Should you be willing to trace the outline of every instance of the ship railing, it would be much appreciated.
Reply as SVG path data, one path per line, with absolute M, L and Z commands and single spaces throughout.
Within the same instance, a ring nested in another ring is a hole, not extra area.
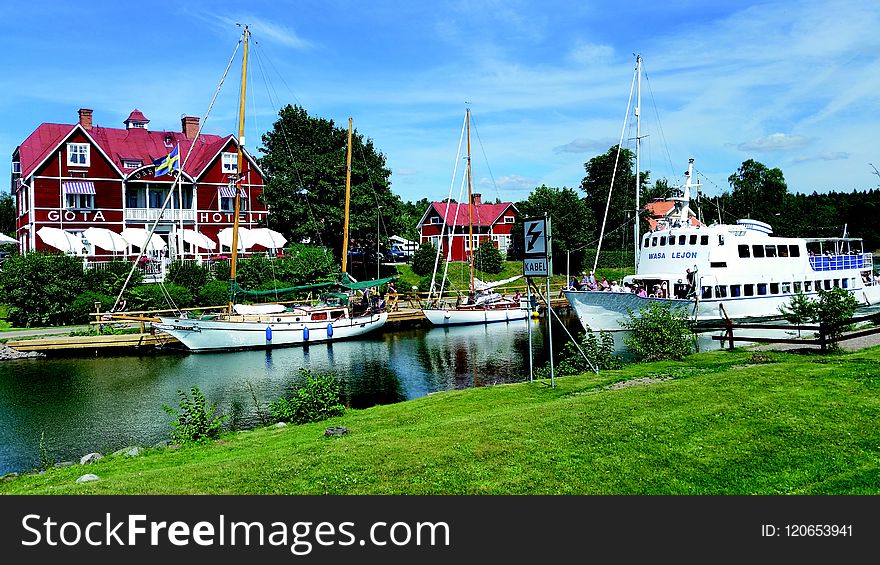
M 856 269 L 861 270 L 872 267 L 872 259 L 870 253 L 864 253 L 860 254 L 840 255 L 829 255 L 813 256 L 809 257 L 811 268 L 815 271 L 824 271 L 847 270 Z

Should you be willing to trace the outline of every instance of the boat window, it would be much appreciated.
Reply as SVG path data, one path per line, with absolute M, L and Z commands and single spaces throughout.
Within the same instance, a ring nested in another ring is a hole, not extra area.
M 758 284 L 757 285 L 757 294 L 760 295 L 767 295 L 767 284 L 765 283 L 760 283 Z
M 820 280 L 816 280 L 815 283 L 815 289 L 817 292 L 822 289 L 822 281 Z
M 837 288 L 840 286 L 840 282 L 839 279 L 834 279 L 833 282 L 833 287 Z
M 749 246 L 747 245 L 738 245 L 738 249 L 739 257 L 742 258 L 746 258 L 750 257 L 750 253 Z
M 800 256 L 799 247 L 798 245 L 789 245 L 789 255 L 792 257 L 798 257 Z
M 754 257 L 759 258 L 763 258 L 764 256 L 764 247 L 761 245 L 753 245 L 752 248 L 752 253 Z
M 787 282 L 781 284 L 781 291 L 783 294 L 787 294 L 791 293 L 791 283 Z
M 326 320 L 327 318 L 327 313 L 325 312 L 321 312 L 317 313 L 313 313 L 311 316 L 311 320 L 315 321 L 318 320 Z
M 719 234 L 718 237 L 718 244 L 719 246 L 723 246 L 724 244 L 724 236 Z
M 723 268 L 727 267 L 727 266 L 726 262 L 710 262 L 710 267 L 715 268 Z
M 794 293 L 798 293 L 802 292 L 802 283 L 799 281 L 797 281 L 793 283 Z
M 712 298 L 712 288 L 709 286 L 703 286 L 702 289 L 702 298 L 704 299 L 708 299 Z
M 769 258 L 776 257 L 776 246 L 774 245 L 766 245 L 765 248 L 765 256 Z
M 788 257 L 788 245 L 778 245 L 777 248 L 777 252 L 779 257 Z
M 718 285 L 716 286 L 715 287 L 715 293 L 716 297 L 721 298 L 726 298 L 727 296 L 727 286 L 723 285 Z
M 668 245 L 675 245 L 676 237 L 677 236 L 671 235 L 668 238 Z
M 666 236 L 661 236 L 660 238 L 659 245 L 661 246 L 665 246 L 666 244 Z
M 681 245 L 685 245 L 687 237 L 688 236 L 682 235 L 679 236 L 678 244 Z
M 697 241 L 697 236 L 695 235 L 690 235 L 689 242 L 690 245 L 696 245 Z
M 843 279 L 841 280 L 842 288 L 844 288 L 845 289 L 849 287 L 848 282 L 849 282 L 848 279 Z
M 752 284 L 745 284 L 744 286 L 743 284 L 744 295 L 747 296 L 754 296 L 754 285 Z
M 708 245 L 708 241 L 709 239 L 708 235 L 702 235 L 700 238 L 700 245 Z
M 824 280 L 825 284 L 824 286 L 825 290 L 830 290 L 831 288 L 831 280 Z
M 780 288 L 780 287 L 779 283 L 770 283 L 770 293 L 773 294 L 779 294 Z
M 811 292 L 812 290 L 812 281 L 804 281 L 804 291 L 807 292 Z
M 652 240 L 652 246 L 657 246 L 658 241 L 657 237 L 653 237 Z
M 650 237 L 645 237 L 643 247 L 649 247 L 650 241 Z
M 730 285 L 730 296 L 733 297 L 737 297 L 741 296 L 741 286 L 739 285 Z

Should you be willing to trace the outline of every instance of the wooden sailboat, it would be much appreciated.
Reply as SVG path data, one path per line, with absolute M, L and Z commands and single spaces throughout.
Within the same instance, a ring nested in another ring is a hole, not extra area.
M 171 335 L 192 351 L 221 350 L 301 345 L 310 343 L 335 341 L 359 336 L 382 327 L 387 320 L 387 312 L 367 310 L 360 315 L 352 316 L 350 307 L 344 304 L 328 304 L 313 306 L 286 306 L 282 304 L 263 304 L 251 305 L 235 304 L 234 298 L 237 290 L 236 277 L 239 229 L 241 175 L 237 173 L 232 180 L 235 184 L 234 219 L 232 238 L 230 272 L 231 297 L 225 314 L 190 318 L 184 315 L 176 317 L 160 317 L 160 322 L 152 324 L 156 329 Z M 249 30 L 246 26 L 242 34 L 244 42 L 239 116 L 238 172 L 243 170 L 243 152 L 245 101 Z M 349 120 L 348 155 L 346 182 L 346 204 L 345 229 L 347 242 L 348 211 L 350 180 L 351 119 Z M 373 286 L 382 281 L 366 281 L 358 284 L 344 279 L 338 286 L 354 290 Z M 345 256 L 343 251 L 343 277 L 347 278 Z M 309 288 L 336 286 L 328 282 L 323 285 L 310 285 Z
M 484 283 L 475 278 L 474 252 L 476 247 L 473 232 L 473 217 L 474 207 L 472 185 L 470 129 L 470 109 L 466 110 L 467 153 L 468 219 L 468 237 L 469 287 L 470 292 L 465 301 L 459 299 L 453 302 L 439 298 L 428 306 L 422 308 L 423 315 L 435 326 L 443 326 L 515 321 L 528 318 L 528 311 L 522 308 L 519 301 L 505 297 L 493 291 L 494 288 L 520 278 L 520 276 L 490 283 Z M 438 254 L 442 252 L 442 243 L 438 250 Z

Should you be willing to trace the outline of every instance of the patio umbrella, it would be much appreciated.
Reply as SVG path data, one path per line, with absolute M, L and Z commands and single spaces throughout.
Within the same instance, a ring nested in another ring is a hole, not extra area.
M 102 249 L 113 252 L 124 252 L 127 248 L 127 241 L 121 235 L 106 228 L 101 228 L 91 227 L 84 230 L 83 233 L 88 242 Z
M 182 232 L 183 240 L 193 246 L 204 249 L 212 250 L 217 247 L 217 243 L 212 240 L 202 233 L 193 230 L 185 229 Z
M 36 233 L 47 245 L 58 249 L 66 253 L 79 254 L 84 246 L 81 238 L 71 233 L 61 229 L 44 226 L 39 229 Z
M 16 245 L 19 244 L 19 241 L 10 237 L 5 235 L 5 234 L 0 233 L 0 244 L 12 244 Z
M 126 228 L 122 230 L 121 236 L 129 244 L 143 249 L 146 251 L 159 251 L 164 249 L 168 246 L 161 237 L 153 233 L 148 242 L 147 236 L 149 231 L 142 228 Z
M 238 250 L 243 251 L 254 245 L 250 238 L 250 230 L 240 227 L 238 234 Z M 218 232 L 218 238 L 220 245 L 231 249 L 232 245 L 232 238 L 233 228 L 224 228 Z
M 257 228 L 249 230 L 249 235 L 253 244 L 258 244 L 268 249 L 276 249 L 283 248 L 287 241 L 285 237 L 278 232 L 267 228 Z

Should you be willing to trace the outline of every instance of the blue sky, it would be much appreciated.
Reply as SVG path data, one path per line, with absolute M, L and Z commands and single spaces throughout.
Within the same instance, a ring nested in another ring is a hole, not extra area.
M 791 192 L 867 190 L 880 185 L 871 163 L 880 168 L 877 113 L 880 101 L 880 6 L 864 1 L 669 2 L 468 1 L 371 1 L 315 0 L 231 3 L 203 2 L 34 2 L 1 2 L 7 23 L 0 40 L 4 54 L 0 106 L 1 175 L 8 180 L 11 152 L 42 122 L 75 123 L 79 107 L 93 108 L 95 124 L 117 128 L 135 107 L 149 117 L 152 130 L 179 130 L 181 114 L 204 116 L 241 32 L 235 23 L 248 23 L 254 33 L 246 142 L 254 153 L 261 133 L 270 128 L 280 103 L 299 103 L 313 116 L 331 119 L 344 128 L 350 115 L 358 132 L 372 139 L 392 171 L 392 190 L 405 200 L 440 199 L 449 195 L 466 104 L 471 107 L 474 187 L 485 199 L 521 200 L 537 185 L 577 187 L 584 174 L 583 163 L 624 138 L 630 148 L 633 129 L 624 127 L 637 52 L 643 57 L 641 169 L 678 183 L 692 156 L 708 196 L 728 189 L 727 178 L 748 158 L 782 170 Z M 206 132 L 223 134 L 236 132 L 239 62 L 235 63 L 206 124 Z

